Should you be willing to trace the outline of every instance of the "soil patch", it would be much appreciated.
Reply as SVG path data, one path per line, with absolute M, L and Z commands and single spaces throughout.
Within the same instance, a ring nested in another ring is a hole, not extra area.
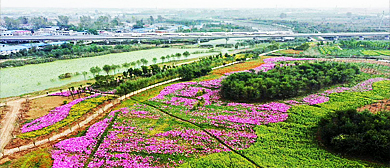
M 46 96 L 48 97 L 44 97 L 36 99 L 31 100 L 30 109 L 26 114 L 25 118 L 26 120 L 35 119 L 43 116 L 47 114 L 53 109 L 56 107 L 63 105 L 63 101 L 71 102 L 72 100 L 72 98 L 57 96 Z
M 390 99 L 386 99 L 388 100 L 380 100 L 379 102 L 368 105 L 362 107 L 357 109 L 357 111 L 361 112 L 365 110 L 369 110 L 371 112 L 375 114 L 382 111 L 390 111 Z

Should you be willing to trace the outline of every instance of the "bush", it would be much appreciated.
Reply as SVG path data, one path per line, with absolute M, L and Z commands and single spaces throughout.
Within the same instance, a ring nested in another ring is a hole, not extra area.
M 324 144 L 336 151 L 342 153 L 355 156 L 366 156 L 381 161 L 390 161 L 390 113 L 387 112 L 375 114 L 365 111 L 360 113 L 353 109 L 350 110 L 338 111 L 329 115 L 321 120 L 319 124 L 320 128 L 320 136 Z
M 48 149 L 41 149 L 29 153 L 20 158 L 13 163 L 12 166 L 14 168 L 48 168 L 52 167 L 53 162 L 51 158 L 51 154 L 46 150 Z
M 68 102 L 69 101 L 65 100 L 63 101 L 63 105 L 67 104 Z

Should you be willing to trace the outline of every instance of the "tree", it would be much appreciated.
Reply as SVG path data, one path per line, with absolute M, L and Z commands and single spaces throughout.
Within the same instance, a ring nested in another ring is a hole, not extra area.
M 107 74 L 108 76 L 110 69 L 111 71 L 111 66 L 109 65 L 105 65 L 104 64 L 103 69 Z
M 86 80 L 86 75 L 89 73 L 85 71 L 82 72 L 82 73 L 84 77 L 84 80 Z
M 183 54 L 184 57 L 186 58 L 191 54 L 187 51 L 185 51 Z
M 119 23 L 121 23 L 119 18 L 117 17 L 115 17 L 111 22 L 112 27 L 113 26 L 117 26 L 121 24 Z
M 134 61 L 130 63 L 132 67 L 133 65 L 133 68 L 136 64 L 136 61 L 135 63 Z
M 32 22 L 33 27 L 35 30 L 41 28 L 47 27 L 48 26 L 53 24 L 47 21 L 49 20 L 45 17 L 41 16 L 37 17 L 35 17 L 31 19 L 31 24 Z
M 10 30 L 14 29 L 18 29 L 20 23 L 19 21 L 8 17 L 4 17 L 4 19 L 5 25 L 7 29 L 12 29 Z
M 163 17 L 160 15 L 156 16 L 158 17 L 157 20 L 157 22 L 162 22 L 163 21 Z
M 119 69 L 121 67 L 118 65 L 113 65 L 115 64 L 111 65 L 111 69 L 115 72 L 113 73 L 116 73 L 116 69 Z
M 67 26 L 69 23 L 69 17 L 68 16 L 64 16 L 60 15 L 59 17 L 58 15 L 57 26 L 62 26 L 60 27 Z
M 150 24 L 154 24 L 154 20 L 153 16 L 150 16 Z
M 283 13 L 281 13 L 280 16 L 281 19 L 283 19 L 287 17 L 287 14 Z
M 180 53 L 176 53 L 175 55 L 179 60 L 182 55 L 181 53 Z
M 132 65 L 129 63 L 124 63 L 123 62 L 122 67 L 128 68 Z
M 352 17 L 352 13 L 351 12 L 347 12 L 346 14 L 348 18 L 351 18 Z
M 152 60 L 155 65 L 157 61 L 157 58 L 153 58 L 153 60 Z
M 165 58 L 166 60 L 165 56 L 161 56 L 160 58 L 164 64 Z
M 142 58 L 141 61 L 144 66 L 149 62 L 144 58 Z
M 79 26 L 81 29 L 85 29 L 93 27 L 92 26 L 92 18 L 89 16 L 81 16 L 80 19 Z
M 143 24 L 143 19 L 139 20 L 137 20 L 136 23 L 137 24 L 132 27 L 136 29 L 139 28 L 143 28 L 144 22 Z
M 97 73 L 98 73 L 99 75 L 102 70 L 100 67 L 96 66 L 95 68 Z
M 23 16 L 21 17 L 19 17 L 18 20 L 21 24 L 28 24 L 28 22 L 29 22 L 27 17 Z
M 92 67 L 91 66 L 90 71 L 93 75 L 95 78 L 96 74 L 97 73 L 98 73 L 97 69 L 95 68 L 97 67 Z
M 136 63 L 138 64 L 138 68 L 142 63 L 141 60 L 137 60 Z
M 146 76 L 149 72 L 149 70 L 147 66 L 141 66 L 142 71 L 144 76 Z

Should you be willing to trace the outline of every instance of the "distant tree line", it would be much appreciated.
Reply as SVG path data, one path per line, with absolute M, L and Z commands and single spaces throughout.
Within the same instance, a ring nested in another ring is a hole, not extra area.
M 134 47 L 130 45 L 116 45 L 115 47 L 111 46 L 101 46 L 93 44 L 91 45 L 76 45 L 69 43 L 65 44 L 52 46 L 50 45 L 43 48 L 39 50 L 34 47 L 29 50 L 21 50 L 21 52 L 9 54 L 11 55 L 0 56 L 1 59 L 10 59 L 24 57 L 34 57 L 33 59 L 19 60 L 13 60 L 7 61 L 0 63 L 0 67 L 12 67 L 21 66 L 29 64 L 37 64 L 47 62 L 51 62 L 56 60 L 71 59 L 85 57 L 90 57 L 109 54 L 112 53 L 117 53 L 135 51 L 140 50 L 151 49 L 155 47 Z
M 390 51 L 390 43 L 388 40 L 387 42 L 383 41 L 366 41 L 348 40 L 341 40 L 339 43 L 342 48 L 351 49 L 360 49 L 364 48 L 365 49 L 380 50 L 384 50 L 389 49 Z

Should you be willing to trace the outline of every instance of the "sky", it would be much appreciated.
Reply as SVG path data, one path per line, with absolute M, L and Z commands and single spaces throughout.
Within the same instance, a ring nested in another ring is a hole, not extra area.
M 45 8 L 49 7 L 60 8 L 276 8 L 336 8 L 390 8 L 389 0 L 1 0 L 1 8 L 14 7 L 41 7 Z

